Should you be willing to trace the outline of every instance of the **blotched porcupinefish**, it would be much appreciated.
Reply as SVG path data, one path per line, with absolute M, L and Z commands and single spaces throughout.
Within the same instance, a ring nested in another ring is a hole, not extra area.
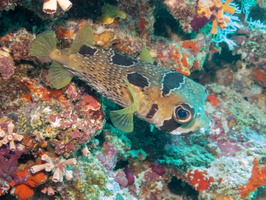
M 59 89 L 67 85 L 71 80 L 75 76 L 84 81 L 98 92 L 118 104 L 125 108 L 115 111 L 110 112 L 111 120 L 115 127 L 125 132 L 129 132 L 133 131 L 133 116 L 134 114 L 162 130 L 175 135 L 197 131 L 209 125 L 210 121 L 206 115 L 204 109 L 204 103 L 206 99 L 206 92 L 203 86 L 177 72 L 143 61 L 135 59 L 109 51 L 98 49 L 93 46 L 93 31 L 90 26 L 86 26 L 78 32 L 74 41 L 70 49 L 64 49 L 60 50 L 56 48 L 57 42 L 56 36 L 54 32 L 45 32 L 39 35 L 31 44 L 30 53 L 34 56 L 39 56 L 50 57 L 53 61 L 50 67 L 48 77 L 54 88 Z

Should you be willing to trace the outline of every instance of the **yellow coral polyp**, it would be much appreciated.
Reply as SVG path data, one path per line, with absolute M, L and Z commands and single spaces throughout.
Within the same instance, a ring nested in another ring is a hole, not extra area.
M 102 8 L 102 15 L 98 20 L 99 23 L 106 24 L 110 24 L 116 19 L 114 18 L 119 18 L 117 17 L 124 19 L 127 17 L 125 12 L 119 10 L 115 7 L 109 4 L 105 3 L 103 7 Z
M 225 12 L 232 14 L 234 14 L 235 10 L 236 9 L 228 4 L 234 0 L 225 0 L 227 1 L 223 4 L 221 0 L 199 0 L 198 3 L 198 11 L 197 11 L 200 16 L 204 16 L 209 19 L 210 19 L 211 16 L 215 16 L 215 18 L 213 21 L 212 25 L 211 34 L 215 34 L 217 33 L 217 29 L 218 27 L 221 29 L 226 28 L 226 23 L 230 20 L 226 17 L 224 15 Z
M 223 6 L 224 12 L 231 13 L 229 14 L 234 14 L 234 13 L 236 9 L 233 7 L 228 5 L 229 3 L 233 1 L 234 0 L 227 0 Z

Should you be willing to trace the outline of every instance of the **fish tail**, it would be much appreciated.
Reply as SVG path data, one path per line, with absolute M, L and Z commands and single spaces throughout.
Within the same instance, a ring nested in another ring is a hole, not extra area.
M 57 40 L 56 36 L 54 32 L 48 31 L 50 32 L 45 32 L 37 36 L 37 38 L 33 40 L 31 44 L 30 45 L 30 53 L 32 56 L 36 56 L 49 57 L 51 52 L 55 49 L 56 49 L 57 41 Z

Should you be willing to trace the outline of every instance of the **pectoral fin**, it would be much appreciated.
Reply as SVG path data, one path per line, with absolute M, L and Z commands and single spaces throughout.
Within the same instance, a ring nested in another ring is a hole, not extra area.
M 63 88 L 64 87 L 68 84 L 69 84 L 73 77 L 73 75 L 69 72 L 67 70 L 63 65 L 55 61 L 53 61 L 50 67 L 48 75 L 48 79 L 54 88 L 59 89 Z
M 133 114 L 137 111 L 138 107 L 138 101 L 135 93 L 127 80 L 125 78 L 125 81 L 130 92 L 132 96 L 133 102 L 131 106 L 124 108 L 120 110 L 112 111 L 110 113 L 110 117 L 113 124 L 116 128 L 124 132 L 132 132 L 134 127 Z

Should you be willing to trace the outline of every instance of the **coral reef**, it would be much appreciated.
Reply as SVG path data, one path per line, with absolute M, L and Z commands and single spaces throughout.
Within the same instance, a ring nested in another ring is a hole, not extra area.
M 15 1 L 2 0 L 0 4 L 0 15 L 4 18 L 0 38 L 0 198 L 25 200 L 30 199 L 133 199 L 151 199 L 155 200 L 168 199 L 207 199 L 214 200 L 265 199 L 266 169 L 265 157 L 266 147 L 265 125 L 266 121 L 266 101 L 265 88 L 266 84 L 265 51 L 265 15 L 258 16 L 257 11 L 265 9 L 265 1 L 258 0 L 247 1 L 215 0 L 181 1 L 169 0 L 156 1 L 144 0 L 136 1 L 132 0 L 110 1 L 94 1 L 43 0 Z M 110 110 L 118 109 L 118 106 L 103 97 L 83 82 L 75 78 L 65 87 L 59 90 L 53 89 L 47 77 L 50 60 L 46 58 L 33 57 L 29 53 L 30 44 L 37 34 L 47 30 L 55 31 L 58 41 L 58 48 L 69 48 L 73 42 L 78 31 L 87 24 L 92 26 L 95 47 L 146 61 L 181 73 L 204 85 L 207 93 L 206 111 L 212 122 L 210 127 L 195 133 L 177 136 L 168 134 L 139 119 L 135 119 L 135 132 L 125 133 L 113 128 L 108 114 Z M 14 14 L 21 15 L 21 21 L 13 25 L 10 20 Z
M 183 30 L 187 32 L 191 30 L 192 30 L 191 24 L 193 19 L 197 14 L 197 1 L 179 1 L 169 0 L 165 0 L 165 3 L 173 16 L 174 16 L 175 19 L 179 21 L 181 26 Z
M 8 10 L 7 11 L 11 9 L 14 9 L 16 5 L 18 5 L 22 3 L 24 1 L 22 0 L 16 0 L 12 1 L 8 0 L 2 0 L 0 3 L 0 11 L 4 10 Z

